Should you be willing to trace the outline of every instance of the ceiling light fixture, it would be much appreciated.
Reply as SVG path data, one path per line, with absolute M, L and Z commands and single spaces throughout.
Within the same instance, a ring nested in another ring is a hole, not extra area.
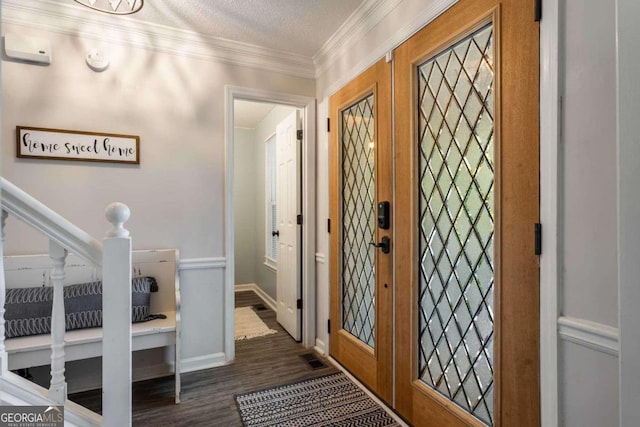
M 74 0 L 78 3 L 91 9 L 106 13 L 118 15 L 124 15 L 136 13 L 143 7 L 144 0 Z

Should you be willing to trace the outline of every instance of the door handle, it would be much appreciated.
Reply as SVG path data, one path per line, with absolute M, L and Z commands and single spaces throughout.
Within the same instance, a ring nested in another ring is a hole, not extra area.
M 380 248 L 384 254 L 386 254 L 390 253 L 390 248 L 391 242 L 389 237 L 387 236 L 383 236 L 380 243 L 370 242 L 370 246 L 371 245 L 377 248 Z
M 278 236 L 279 238 L 280 232 L 279 234 L 279 230 L 275 230 L 277 231 L 272 231 L 272 236 Z

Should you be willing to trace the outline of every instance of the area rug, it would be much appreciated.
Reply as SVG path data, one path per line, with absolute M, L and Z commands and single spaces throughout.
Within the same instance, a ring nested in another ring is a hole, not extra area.
M 260 318 L 255 312 L 252 307 L 242 307 L 240 308 L 235 308 L 234 318 L 235 320 L 235 340 L 242 340 L 255 338 L 277 333 L 277 331 L 269 328 Z
M 400 426 L 390 415 L 342 372 L 264 390 L 237 395 L 236 399 L 243 425 L 247 427 L 286 426 L 365 426 L 369 427 Z

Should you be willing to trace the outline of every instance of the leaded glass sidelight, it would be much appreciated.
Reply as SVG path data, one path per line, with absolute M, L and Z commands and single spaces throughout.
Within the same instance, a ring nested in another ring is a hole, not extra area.
M 342 328 L 369 346 L 374 348 L 375 314 L 375 248 L 368 243 L 374 242 L 375 161 L 374 138 L 374 95 L 372 94 L 341 111 L 342 176 L 342 312 L 343 323 Z
M 488 25 L 418 66 L 419 196 L 419 343 L 418 347 L 419 375 L 421 380 L 487 424 L 493 424 L 493 366 L 494 312 L 493 308 L 494 270 L 494 97 L 493 26 Z

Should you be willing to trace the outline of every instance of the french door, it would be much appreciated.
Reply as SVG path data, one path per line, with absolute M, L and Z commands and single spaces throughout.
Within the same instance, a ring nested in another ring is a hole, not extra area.
M 330 190 L 331 208 L 331 325 L 330 354 L 416 426 L 540 426 L 539 367 L 539 263 L 534 248 L 534 226 L 539 220 L 539 26 L 534 20 L 534 0 L 461 0 L 394 51 L 392 78 L 388 64 L 381 61 L 331 98 Z M 393 147 L 390 135 L 389 111 L 393 111 Z M 393 77 L 393 102 L 387 85 Z
M 392 191 L 391 110 L 391 64 L 381 60 L 330 98 L 331 121 L 330 150 L 330 217 L 332 229 L 330 249 L 331 316 L 330 354 L 387 402 L 391 402 L 392 378 L 392 233 L 391 208 Z
M 417 426 L 535 426 L 539 425 L 539 266 L 534 250 L 533 229 L 539 218 L 539 141 L 538 130 L 539 40 L 538 25 L 534 20 L 534 0 L 461 0 L 395 51 L 396 244 L 395 273 L 396 289 L 395 316 L 396 322 L 395 407 Z

